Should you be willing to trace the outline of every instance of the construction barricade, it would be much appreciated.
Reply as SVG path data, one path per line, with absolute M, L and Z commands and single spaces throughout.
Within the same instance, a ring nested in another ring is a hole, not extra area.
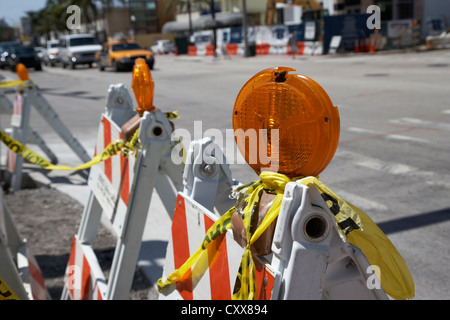
M 310 78 L 288 73 L 294 69 L 280 67 L 263 70 L 249 80 L 238 95 L 233 112 L 233 129 L 248 134 L 236 135 L 236 142 L 246 161 L 259 176 L 259 180 L 239 186 L 232 178 L 227 164 L 219 147 L 207 139 L 192 142 L 187 157 L 193 164 L 186 163 L 183 192 L 179 192 L 172 224 L 172 237 L 168 245 L 163 275 L 158 281 L 159 299 L 284 299 L 398 299 L 406 299 L 414 297 L 414 283 L 403 259 L 386 236 L 365 213 L 338 196 L 316 177 L 330 162 L 337 147 L 339 135 L 339 114 L 322 88 Z M 260 128 L 257 152 L 262 145 L 271 151 L 267 156 L 269 161 L 250 161 L 253 157 L 248 130 Z M 298 93 L 307 98 L 302 104 L 312 112 L 306 117 L 296 114 Z M 269 110 L 261 98 L 273 91 L 272 99 L 278 103 L 278 108 Z M 320 146 L 304 153 L 305 144 Z M 273 125 L 270 131 L 264 128 L 269 118 Z M 283 99 L 275 93 L 282 91 L 287 96 Z M 313 130 L 316 134 L 305 135 Z
M 334 215 L 330 211 L 322 196 L 313 183 L 307 183 L 312 178 L 286 183 L 282 204 L 273 233 L 271 247 L 273 255 L 270 262 L 270 256 L 255 256 L 254 261 L 256 278 L 254 297 L 261 300 L 283 299 L 388 299 L 385 293 L 378 284 L 378 280 L 361 250 L 341 238 L 342 231 L 337 228 Z M 217 192 L 219 184 L 226 184 L 230 193 L 232 184 L 225 174 L 220 179 L 212 177 L 209 181 L 197 170 L 197 176 L 189 181 L 202 180 L 207 187 L 200 189 L 188 184 L 178 196 L 173 219 L 171 240 L 168 245 L 162 280 L 167 279 L 174 270 L 179 270 L 190 257 L 196 254 L 200 244 L 204 244 L 210 232 L 217 234 L 224 225 L 214 225 L 220 217 L 207 207 L 211 207 L 211 199 L 217 199 Z M 164 287 L 158 299 L 197 299 L 230 300 L 243 279 L 238 274 L 244 249 L 236 240 L 235 230 L 228 230 L 215 239 L 213 245 L 207 247 L 190 269 L 184 280 Z M 227 164 L 219 165 L 216 159 L 217 176 L 222 172 L 229 171 Z M 197 157 L 202 150 L 198 150 L 192 157 Z M 187 171 L 193 170 L 192 166 L 186 166 Z M 229 197 L 220 199 L 229 203 Z M 226 223 L 233 223 L 230 216 Z M 373 281 L 373 286 L 366 286 Z
M 96 153 L 114 151 L 114 141 L 126 141 L 131 149 L 116 155 L 91 168 L 88 183 L 91 192 L 83 213 L 78 231 L 73 240 L 66 275 L 66 279 L 62 299 L 93 299 L 100 300 L 127 299 L 130 291 L 134 274 L 153 190 L 156 189 L 169 213 L 174 211 L 177 190 L 181 190 L 183 164 L 177 165 L 170 160 L 171 152 L 176 142 L 171 141 L 172 126 L 168 115 L 153 107 L 153 81 L 145 61 L 139 64 L 137 59 L 133 75 L 133 88 L 139 107 L 133 111 L 131 97 L 122 85 L 111 86 L 108 96 L 108 103 L 100 121 L 96 149 Z M 104 276 L 92 247 L 97 234 L 102 212 L 111 225 L 118 240 L 108 280 Z

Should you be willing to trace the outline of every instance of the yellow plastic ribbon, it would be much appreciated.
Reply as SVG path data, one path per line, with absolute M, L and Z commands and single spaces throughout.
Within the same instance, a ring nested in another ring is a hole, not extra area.
M 26 84 L 24 83 L 26 82 L 19 80 L 16 80 L 12 81 L 0 81 L 0 88 L 18 87 L 29 87 L 32 85 Z
M 0 140 L 11 150 L 31 163 L 35 164 L 44 169 L 49 170 L 74 171 L 87 169 L 88 168 L 112 157 L 119 153 L 123 153 L 126 158 L 132 151 L 136 149 L 138 130 L 135 133 L 132 139 L 125 144 L 122 140 L 117 140 L 112 142 L 100 153 L 87 162 L 77 167 L 72 167 L 64 165 L 54 165 L 38 154 L 21 143 L 0 130 Z

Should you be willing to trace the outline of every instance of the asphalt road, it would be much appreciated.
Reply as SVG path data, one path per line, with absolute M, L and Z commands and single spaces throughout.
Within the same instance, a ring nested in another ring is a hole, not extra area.
M 450 109 L 448 85 L 450 81 L 450 49 L 417 53 L 396 53 L 388 54 L 308 57 L 260 56 L 249 58 L 235 57 L 230 60 L 194 57 L 157 56 L 153 76 L 155 83 L 155 106 L 165 111 L 178 110 L 181 118 L 174 121 L 176 126 L 194 132 L 194 121 L 202 121 L 203 132 L 210 128 L 216 128 L 222 131 L 232 128 L 231 115 L 235 99 L 240 89 L 251 76 L 265 68 L 276 66 L 288 66 L 312 78 L 322 85 L 340 111 L 341 131 L 339 147 L 329 167 L 320 175 L 320 179 L 339 195 L 367 212 L 388 236 L 403 256 L 411 271 L 416 287 L 416 299 L 449 299 L 450 274 L 450 156 Z M 109 84 L 123 83 L 131 89 L 131 72 L 114 72 L 80 67 L 75 70 L 64 70 L 60 68 L 46 68 L 41 72 L 30 71 L 30 76 L 70 130 L 77 136 L 89 154 L 93 154 L 100 115 L 104 108 Z M 76 165 L 81 162 L 33 109 L 31 124 L 58 156 L 61 164 Z M 166 243 L 164 237 L 158 234 L 148 239 L 158 242 L 158 256 L 151 262 L 141 262 L 154 275 L 160 273 Z M 52 173 L 48 175 L 56 186 L 61 183 L 63 192 L 72 181 L 85 190 L 82 177 Z M 257 177 L 247 165 L 231 164 L 233 176 L 241 182 L 253 181 Z M 17 79 L 11 71 L 0 71 L 0 75 L 8 79 Z M 0 122 L 1 127 L 8 127 L 8 117 L 3 116 Z M 8 96 L 12 98 L 14 91 L 9 91 Z M 78 197 L 83 201 L 84 194 Z

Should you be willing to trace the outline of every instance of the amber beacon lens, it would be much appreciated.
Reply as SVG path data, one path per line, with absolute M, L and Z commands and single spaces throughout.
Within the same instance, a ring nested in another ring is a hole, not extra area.
M 143 58 L 139 58 L 135 60 L 135 64 L 133 68 L 132 83 L 132 89 L 134 93 L 138 106 L 137 110 L 142 117 L 143 111 L 151 111 L 153 108 L 154 82 L 152 77 L 148 66 Z
M 303 176 L 316 176 L 325 169 L 333 157 L 338 145 L 340 129 L 340 121 L 337 107 L 334 107 L 329 97 L 323 88 L 311 78 L 296 74 L 288 74 L 295 69 L 283 67 L 276 67 L 261 71 L 250 79 L 243 87 L 237 97 L 233 112 L 233 124 L 236 142 L 240 151 L 249 165 L 259 174 L 262 170 L 276 171 L 292 177 Z

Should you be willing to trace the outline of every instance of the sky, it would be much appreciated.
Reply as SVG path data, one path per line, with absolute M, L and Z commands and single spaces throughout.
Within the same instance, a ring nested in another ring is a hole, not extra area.
M 36 11 L 45 7 L 46 0 L 0 0 L 0 19 L 4 18 L 7 23 L 11 26 L 20 22 L 20 18 L 23 16 L 26 16 L 26 11 Z

